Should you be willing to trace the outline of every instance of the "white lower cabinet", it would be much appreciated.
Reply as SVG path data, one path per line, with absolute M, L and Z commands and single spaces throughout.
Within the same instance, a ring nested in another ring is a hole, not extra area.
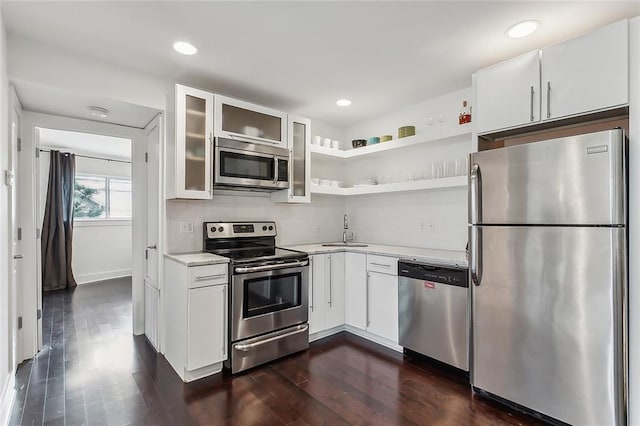
M 366 302 L 367 286 L 366 254 L 346 252 L 345 261 L 345 323 L 350 326 L 355 327 L 362 330 L 366 330 L 367 324 L 367 311 L 368 307 Z
M 329 254 L 319 254 L 311 256 L 311 270 L 309 310 L 309 319 L 310 335 L 343 325 L 345 321 L 345 253 L 331 253 Z
M 346 301 L 345 324 L 383 338 L 395 344 L 398 342 L 398 304 L 397 259 L 389 256 L 371 255 L 356 253 L 346 253 L 345 276 L 345 297 Z
M 194 266 L 190 267 L 170 259 L 165 260 L 165 270 L 164 326 L 166 331 L 165 357 L 184 382 L 188 382 L 222 371 L 223 362 L 227 359 L 227 314 L 228 264 Z
M 366 330 L 371 333 L 389 340 L 397 344 L 398 340 L 398 277 L 395 275 L 390 275 L 377 272 L 367 272 L 367 326 Z
M 227 359 L 226 346 L 227 346 L 225 329 L 226 319 L 227 285 L 215 285 L 188 290 L 188 324 L 187 353 L 187 370 L 195 370 L 210 365 L 214 362 L 221 362 Z M 220 325 L 215 328 L 215 324 Z

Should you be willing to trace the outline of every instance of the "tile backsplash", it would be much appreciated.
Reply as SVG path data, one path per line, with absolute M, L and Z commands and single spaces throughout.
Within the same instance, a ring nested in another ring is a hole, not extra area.
M 167 218 L 166 251 L 170 253 L 202 251 L 202 223 L 206 221 L 255 221 L 270 220 L 275 221 L 278 233 L 276 243 L 281 246 L 300 244 L 312 242 L 338 241 L 342 239 L 343 216 L 345 208 L 344 198 L 318 195 L 314 195 L 311 204 L 295 204 L 273 203 L 268 194 L 230 195 L 215 193 L 213 201 L 183 200 L 167 200 Z M 193 233 L 181 233 L 181 222 L 193 221 Z

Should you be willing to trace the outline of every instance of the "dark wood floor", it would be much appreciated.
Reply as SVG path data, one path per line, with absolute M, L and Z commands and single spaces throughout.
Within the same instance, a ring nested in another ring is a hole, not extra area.
M 133 337 L 131 326 L 131 282 L 125 279 L 86 285 L 72 291 L 59 291 L 45 294 L 43 325 L 45 348 L 34 360 L 24 363 L 18 370 L 18 392 L 11 419 L 11 425 L 84 425 L 182 425 L 385 424 L 464 425 L 539 424 L 535 419 L 511 412 L 500 406 L 473 395 L 465 379 L 423 362 L 415 360 L 345 333 L 314 343 L 309 350 L 234 377 L 219 375 L 184 385 L 163 357 L 156 354 L 143 336 Z

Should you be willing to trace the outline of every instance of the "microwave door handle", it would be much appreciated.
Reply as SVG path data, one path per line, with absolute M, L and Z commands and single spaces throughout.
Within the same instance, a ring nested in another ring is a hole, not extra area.
M 274 178 L 273 182 L 274 186 L 276 186 L 278 181 L 278 159 L 276 155 L 273 156 L 274 162 Z

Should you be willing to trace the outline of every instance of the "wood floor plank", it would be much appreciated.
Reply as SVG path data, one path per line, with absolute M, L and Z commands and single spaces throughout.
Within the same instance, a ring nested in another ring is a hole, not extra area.
M 144 336 L 131 336 L 131 279 L 120 279 L 82 286 L 73 290 L 49 292 L 43 296 L 43 349 L 35 359 L 22 363 L 17 374 L 17 394 L 10 420 L 10 425 L 168 425 L 360 425 L 533 425 L 541 422 L 474 395 L 466 378 L 343 332 L 311 344 L 308 350 L 273 362 L 238 375 L 219 374 L 187 384 L 183 383 L 163 356 L 156 353 Z

